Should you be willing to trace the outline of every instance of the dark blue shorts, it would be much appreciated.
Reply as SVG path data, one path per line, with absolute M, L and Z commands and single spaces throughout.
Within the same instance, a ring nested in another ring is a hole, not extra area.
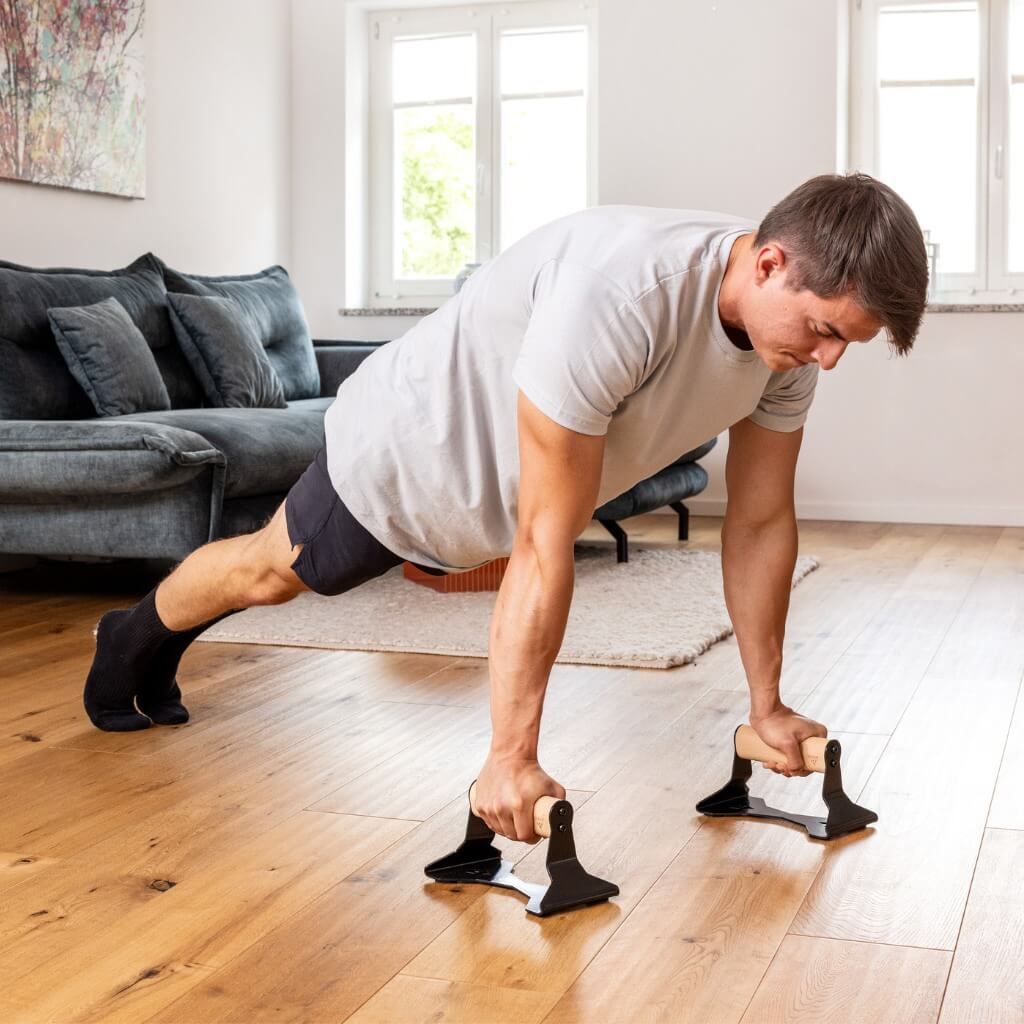
M 291 568 L 310 589 L 320 594 L 332 596 L 342 593 L 384 573 L 403 562 L 403 558 L 386 548 L 356 520 L 337 493 L 329 477 L 324 445 L 285 498 L 285 515 L 289 539 L 292 545 L 303 544 L 303 548 Z M 433 574 L 444 574 L 441 570 L 420 567 Z

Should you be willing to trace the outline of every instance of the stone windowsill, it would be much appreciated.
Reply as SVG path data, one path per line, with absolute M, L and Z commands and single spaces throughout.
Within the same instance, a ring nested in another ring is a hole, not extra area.
M 953 313 L 962 312 L 1024 312 L 1024 302 L 1020 303 L 958 303 L 952 304 L 936 303 L 927 305 L 927 312 Z
M 1024 312 L 1024 302 L 1020 303 L 998 303 L 952 304 L 936 303 L 927 305 L 927 312 L 934 313 L 999 312 Z M 406 316 L 426 316 L 435 311 L 436 307 L 380 308 L 357 307 L 339 309 L 339 315 L 346 317 L 362 316 L 366 317 L 375 316 L 385 317 Z
M 342 317 L 358 316 L 425 316 L 435 311 L 436 307 L 382 308 L 356 307 L 352 308 L 343 308 L 338 311 Z

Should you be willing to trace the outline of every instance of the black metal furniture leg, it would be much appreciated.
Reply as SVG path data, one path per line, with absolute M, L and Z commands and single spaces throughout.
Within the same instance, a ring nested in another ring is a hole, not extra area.
M 617 562 L 628 562 L 628 537 L 616 521 L 603 519 L 599 519 L 599 521 L 616 540 L 617 554 Z
M 689 532 L 689 509 L 680 501 L 670 502 L 670 507 L 678 514 L 678 540 L 687 540 Z

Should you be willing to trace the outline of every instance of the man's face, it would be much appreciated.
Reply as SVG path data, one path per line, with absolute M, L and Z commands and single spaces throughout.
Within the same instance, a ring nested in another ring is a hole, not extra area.
M 755 273 L 756 286 L 750 290 L 745 302 L 745 330 L 759 356 L 774 371 L 787 370 L 805 363 L 817 362 L 822 370 L 830 370 L 836 366 L 850 344 L 870 341 L 882 330 L 882 324 L 868 314 L 848 295 L 825 299 L 808 290 L 792 291 L 786 287 L 787 268 L 780 252 L 774 260 L 766 251 L 776 248 L 769 243 L 760 256 Z

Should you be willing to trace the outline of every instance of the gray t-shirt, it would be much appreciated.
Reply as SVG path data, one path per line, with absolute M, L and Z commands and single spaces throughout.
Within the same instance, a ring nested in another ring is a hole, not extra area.
M 717 314 L 718 294 L 733 242 L 757 223 L 714 212 L 623 205 L 589 207 L 538 228 L 477 269 L 459 292 L 397 339 L 373 352 L 342 385 L 325 418 L 328 467 L 334 487 L 356 518 L 389 549 L 410 561 L 451 571 L 464 570 L 510 553 L 516 528 L 519 473 L 516 403 L 518 388 L 548 417 L 577 432 L 607 435 L 598 507 L 745 417 L 773 430 L 793 431 L 803 424 L 817 382 L 817 363 L 773 374 L 754 351 L 741 350 L 728 338 Z

